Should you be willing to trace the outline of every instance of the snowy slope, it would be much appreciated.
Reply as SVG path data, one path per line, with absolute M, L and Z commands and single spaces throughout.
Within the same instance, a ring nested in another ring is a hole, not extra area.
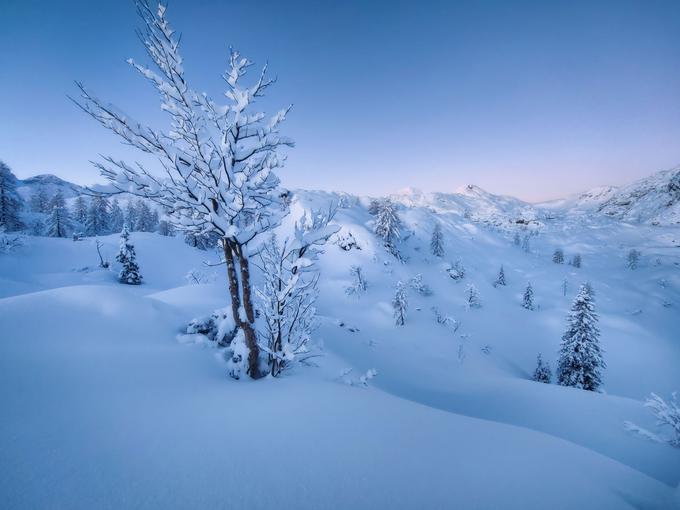
M 40 189 L 44 190 L 46 194 L 50 198 L 60 191 L 65 198 L 72 198 L 83 192 L 85 189 L 78 185 L 62 179 L 52 174 L 42 174 L 18 181 L 17 186 L 17 190 L 24 200 L 29 200 L 32 195 Z

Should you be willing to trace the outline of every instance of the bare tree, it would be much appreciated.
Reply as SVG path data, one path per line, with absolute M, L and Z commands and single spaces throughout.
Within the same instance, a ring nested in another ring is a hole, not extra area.
M 243 332 L 248 352 L 248 373 L 253 378 L 261 377 L 251 285 L 248 245 L 257 235 L 278 225 L 288 209 L 278 189 L 279 179 L 273 171 L 283 165 L 285 158 L 280 153 L 280 148 L 293 146 L 293 142 L 279 134 L 278 129 L 291 107 L 284 108 L 270 118 L 253 108 L 254 104 L 276 80 L 268 78 L 266 66 L 251 85 L 242 83 L 252 63 L 234 50 L 230 52 L 228 68 L 224 75 L 226 104 L 217 104 L 207 94 L 194 91 L 186 81 L 179 38 L 166 20 L 166 7 L 160 3 L 155 10 L 144 0 L 137 0 L 137 10 L 143 25 L 139 35 L 154 66 L 148 68 L 129 59 L 128 63 L 155 87 L 160 97 L 161 107 L 170 117 L 169 128 L 164 132 L 141 124 L 100 100 L 79 83 L 80 97 L 75 103 L 103 126 L 117 134 L 127 144 L 155 158 L 160 164 L 160 172 L 155 172 L 139 163 L 132 165 L 108 156 L 95 165 L 119 193 L 124 192 L 149 199 L 160 206 L 176 229 L 193 235 L 214 234 L 219 237 L 224 256 L 233 315 L 237 325 Z

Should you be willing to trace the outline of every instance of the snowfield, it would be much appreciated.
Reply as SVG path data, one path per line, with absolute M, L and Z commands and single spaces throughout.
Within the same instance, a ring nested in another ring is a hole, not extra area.
M 665 397 L 680 388 L 680 226 L 639 224 L 554 205 L 529 209 L 513 199 L 493 199 L 474 187 L 456 195 L 425 195 L 412 190 L 397 197 L 404 226 L 398 261 L 372 233 L 367 199 L 322 192 L 297 192 L 279 235 L 284 237 L 303 210 L 341 203 L 335 220 L 342 228 L 320 256 L 319 327 L 315 334 L 316 367 L 300 366 L 279 379 L 231 381 L 219 349 L 199 336 L 184 335 L 189 320 L 229 305 L 223 266 L 205 267 L 203 261 L 217 262 L 219 254 L 190 248 L 181 238 L 132 232 L 144 284 L 125 286 L 116 281 L 117 268 L 100 269 L 93 238 L 77 241 L 30 236 L 18 251 L 0 257 L 0 509 L 178 508 L 290 509 L 453 509 L 680 509 L 680 451 L 625 431 L 624 420 L 655 430 L 654 417 L 642 404 L 651 391 Z M 554 370 L 566 315 L 580 284 L 588 280 L 594 289 L 606 365 L 603 392 L 596 393 L 531 381 L 539 351 Z M 409 286 L 406 325 L 395 327 L 391 303 L 398 280 L 407 283 L 418 273 L 433 292 L 423 296 Z M 352 264 L 361 266 L 368 283 L 365 295 L 347 296 Z M 436 220 L 442 223 L 445 255 L 440 259 L 429 252 L 430 237 Z M 555 248 L 563 248 L 567 261 L 577 252 L 583 256 L 582 268 L 550 261 Z M 481 308 L 465 307 L 465 288 L 471 282 L 479 291 Z M 529 281 L 534 289 L 536 311 L 522 309 L 522 295 Z M 102 237 L 106 257 L 112 262 L 119 242 L 117 235 Z M 626 254 L 634 247 L 643 253 L 638 269 L 626 268 Z M 462 281 L 454 281 L 446 270 L 459 259 L 466 271 Z M 350 232 L 360 248 L 344 251 L 335 243 Z M 200 270 L 208 283 L 190 285 L 185 276 L 192 269 Z M 437 323 L 433 308 L 457 321 L 458 328 Z M 531 235 L 527 251 L 514 244 L 514 232 Z M 502 264 L 508 286 L 492 286 Z M 364 385 L 357 381 L 372 368 L 378 373 Z

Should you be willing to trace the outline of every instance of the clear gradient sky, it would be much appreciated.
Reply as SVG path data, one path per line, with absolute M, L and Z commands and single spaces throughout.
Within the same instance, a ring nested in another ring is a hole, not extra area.
M 680 163 L 680 1 L 671 1 L 381 1 L 171 0 L 167 16 L 182 35 L 186 71 L 194 88 L 218 96 L 229 44 L 260 65 L 267 60 L 279 79 L 265 105 L 269 111 L 291 102 L 295 106 L 283 130 L 297 141 L 281 177 L 285 186 L 380 194 L 411 186 L 428 191 L 450 191 L 472 182 L 490 191 L 534 201 L 555 198 L 603 184 L 621 184 Z M 132 152 L 68 101 L 76 79 L 135 118 L 157 125 L 164 120 L 151 87 L 124 62 L 129 56 L 145 62 L 145 54 L 133 31 L 138 25 L 132 0 L 0 0 L 0 155 L 20 177 L 49 172 L 83 184 L 101 180 L 88 161 L 103 153 L 123 158 Z

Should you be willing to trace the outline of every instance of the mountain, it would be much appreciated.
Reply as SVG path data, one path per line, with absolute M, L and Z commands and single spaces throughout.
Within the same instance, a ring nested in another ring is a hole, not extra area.
M 52 197 L 59 190 L 65 198 L 71 198 L 75 197 L 83 192 L 84 188 L 78 185 L 62 179 L 52 174 L 41 174 L 18 181 L 17 186 L 17 190 L 24 200 L 28 200 L 38 189 L 43 189 L 48 197 Z
M 614 193 L 598 207 L 597 211 L 611 217 L 630 222 L 645 223 L 655 225 L 671 225 L 680 223 L 680 166 L 674 169 L 658 172 L 646 178 L 641 179 L 627 186 L 621 188 Z

